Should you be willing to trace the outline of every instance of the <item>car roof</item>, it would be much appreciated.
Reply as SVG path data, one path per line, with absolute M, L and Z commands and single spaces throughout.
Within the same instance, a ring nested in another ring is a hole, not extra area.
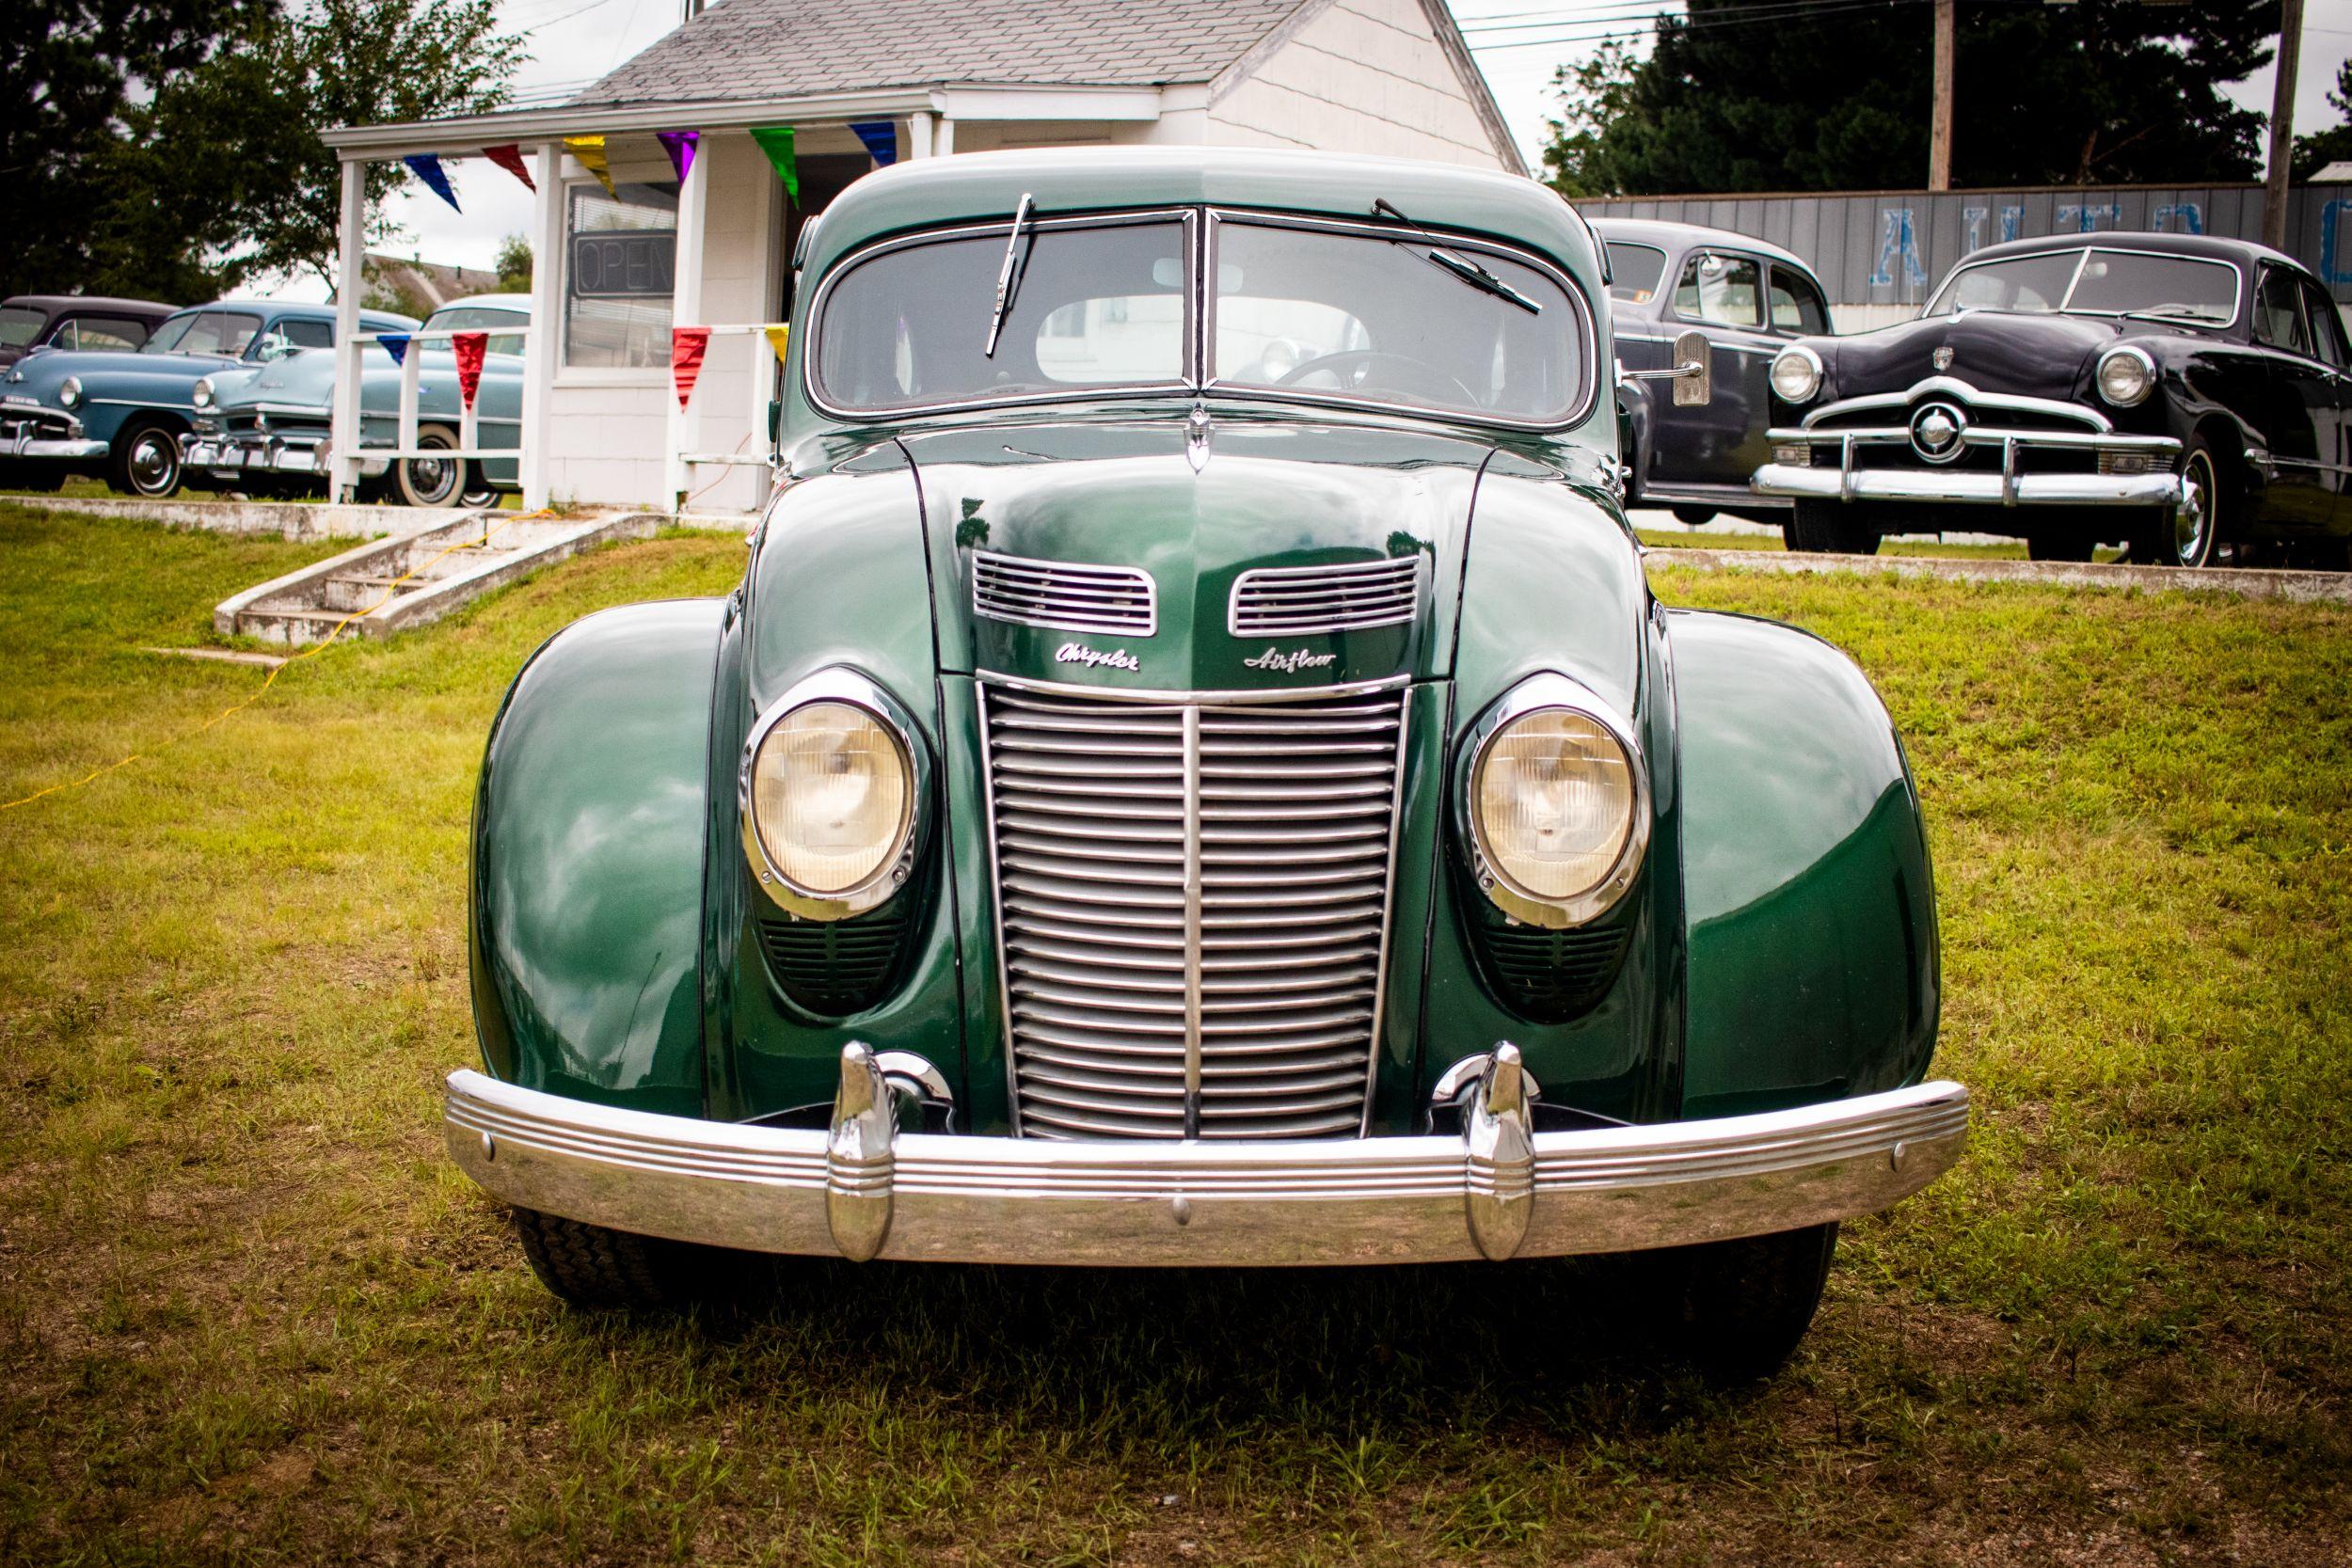
M 175 313 L 202 309 L 231 309 L 254 313 L 331 321 L 337 316 L 336 307 L 331 304 L 230 297 L 183 308 Z M 363 308 L 358 313 L 362 324 L 398 326 L 419 325 L 413 317 Z
M 462 308 L 488 308 L 513 309 L 528 313 L 532 306 L 532 296 L 527 293 L 493 293 L 466 296 L 446 301 L 434 309 L 437 314 L 441 310 Z
M 1998 243 L 1975 249 L 1960 259 L 1963 264 L 2088 245 L 2225 261 L 2249 266 L 2260 261 L 2286 264 L 2304 271 L 2303 264 L 2264 245 L 2233 237 L 2129 230 L 2095 230 L 2087 232 L 2052 234 Z
M 1590 220 L 1605 241 L 1645 243 L 1671 250 L 1702 247 L 1733 248 L 1758 255 L 1813 275 L 1811 265 L 1792 252 L 1756 237 L 1723 229 L 1662 220 L 1599 217 Z
M 1038 215 L 1204 205 L 1288 212 L 1370 222 L 1375 198 L 1406 214 L 1409 224 L 1484 234 L 1526 245 L 1567 266 L 1597 269 L 1587 226 L 1558 194 L 1522 175 L 1422 161 L 1256 148 L 1100 147 L 965 153 L 947 158 L 903 161 L 861 177 L 834 200 L 821 217 L 807 260 L 818 274 L 850 248 L 884 235 L 959 222 L 1002 222 L 1030 195 Z
M 18 294 L 0 300 L 0 305 L 36 307 L 45 309 L 86 308 L 167 315 L 183 308 L 155 301 L 121 297 L 69 294 Z

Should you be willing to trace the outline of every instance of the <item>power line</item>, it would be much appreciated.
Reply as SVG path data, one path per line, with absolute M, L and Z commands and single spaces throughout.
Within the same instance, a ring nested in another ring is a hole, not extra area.
M 1757 14 L 1728 15 L 1714 13 L 1673 18 L 1684 31 L 1772 24 L 1798 24 L 1856 12 L 1884 11 L 1896 6 L 1924 5 L 1928 0 L 1767 0 L 1741 9 Z M 1636 26 L 1597 23 L 1584 30 L 1569 30 L 1536 38 L 1514 39 L 1491 42 L 1470 41 L 1470 48 L 1483 52 L 1645 39 L 1656 34 L 1655 21 Z

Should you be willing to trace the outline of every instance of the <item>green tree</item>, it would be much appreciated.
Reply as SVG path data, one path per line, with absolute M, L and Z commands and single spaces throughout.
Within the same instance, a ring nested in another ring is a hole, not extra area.
M 2318 133 L 2296 136 L 2291 166 L 2293 179 L 2306 182 L 2329 163 L 2352 158 L 2352 60 L 2339 66 L 2335 85 L 2327 99 L 2344 121 Z
M 1618 194 L 1620 185 L 1608 144 L 1608 131 L 1629 112 L 1635 78 L 1641 65 L 1627 41 L 1613 39 L 1602 43 L 1593 55 L 1576 66 L 1560 66 L 1551 83 L 1562 106 L 1561 118 L 1547 120 L 1549 135 L 1543 157 L 1550 182 L 1564 196 L 1573 198 Z
M 529 241 L 524 235 L 517 233 L 506 236 L 500 245 L 496 260 L 497 285 L 499 292 L 519 293 L 531 292 L 533 273 L 533 253 Z
M 1548 177 L 1562 189 L 1632 193 L 1902 188 L 1921 185 L 1926 174 L 1931 64 L 1931 17 L 1922 4 L 1861 10 L 1839 0 L 1797 0 L 1803 8 L 1761 11 L 1748 0 L 1690 0 L 1687 16 L 1659 18 L 1651 54 L 1625 77 L 1563 72 L 1564 114 L 1546 157 Z M 2277 0 L 2208 0 L 2195 7 L 2157 7 L 2132 0 L 2085 0 L 2062 8 L 1960 0 L 1953 178 L 1957 186 L 2103 182 L 2188 182 L 2251 178 L 2259 167 L 2263 116 L 2239 108 L 2219 91 L 2269 60 L 2278 23 Z

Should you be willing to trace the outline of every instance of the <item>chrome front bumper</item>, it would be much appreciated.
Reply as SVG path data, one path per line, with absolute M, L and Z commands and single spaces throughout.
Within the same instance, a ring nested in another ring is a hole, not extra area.
M 30 426 L 19 426 L 13 431 L 0 432 L 0 458 L 88 461 L 103 459 L 108 454 L 107 442 L 87 438 L 34 436 Z
M 1779 499 L 1918 502 L 2005 507 L 2043 506 L 2183 507 L 2187 499 L 2184 478 L 2169 470 L 2178 463 L 2182 443 L 2169 437 L 2090 432 L 1966 428 L 1955 434 L 1955 454 L 1971 448 L 1993 448 L 2002 454 L 1999 472 L 1942 467 L 1872 467 L 1865 465 L 1870 450 L 1911 446 L 1913 434 L 1906 425 L 1823 430 L 1808 426 L 1770 430 L 1772 445 L 1814 448 L 1817 459 L 1812 465 L 1774 462 L 1757 468 L 1750 483 L 1754 494 Z M 2061 451 L 2128 460 L 2160 471 L 2132 473 L 2028 472 L 2025 462 L 2034 454 Z M 1818 448 L 1836 447 L 1836 467 L 1818 463 Z
M 847 1048 L 831 1132 L 758 1127 L 605 1108 L 460 1070 L 448 1078 L 445 1135 L 454 1161 L 490 1194 L 519 1206 L 638 1233 L 763 1252 L 958 1262 L 1232 1266 L 1395 1263 L 1619 1252 L 1789 1229 L 1879 1211 L 1921 1187 L 1957 1162 L 1969 1124 L 1966 1089 L 1947 1081 L 1775 1113 L 1681 1123 L 1535 1133 L 1519 1090 L 1516 1053 L 1504 1048 L 1464 1101 L 1464 1134 L 1253 1143 L 1069 1142 L 897 1131 L 897 1090 L 862 1045 Z
M 221 475 L 256 472 L 324 476 L 328 468 L 324 437 L 300 434 L 262 437 L 225 436 L 199 433 L 181 437 L 183 460 L 187 467 Z M 361 458 L 361 473 L 369 477 L 380 476 L 388 467 L 388 460 Z

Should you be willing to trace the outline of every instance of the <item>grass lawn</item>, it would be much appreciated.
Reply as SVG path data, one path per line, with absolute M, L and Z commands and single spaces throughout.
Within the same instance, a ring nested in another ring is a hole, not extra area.
M 86 786 L 0 816 L 0 1562 L 987 1562 L 2341 1563 L 2352 1532 L 2352 613 L 2341 609 L 1854 578 L 1656 571 L 1667 600 L 1792 618 L 1850 649 L 1878 680 L 1909 740 L 1931 817 L 1947 952 L 1943 1070 L 1977 1090 L 1979 1128 L 1962 1168 L 1892 1213 L 1850 1226 L 1815 1334 L 1781 1380 L 1738 1396 L 1612 1359 L 1591 1331 L 1587 1274 L 1552 1264 L 1360 1274 L 1184 1276 L 792 1265 L 765 1298 L 684 1320 L 569 1313 L 530 1278 L 500 1215 L 442 1158 L 437 1082 L 473 1058 L 461 935 L 464 834 L 481 739 L 505 681 L 542 637 L 598 605 L 728 588 L 741 543 L 674 537 L 583 556 L 419 635 L 294 664 L 259 705 Z M 0 506 L 0 799 L 11 799 L 183 733 L 251 691 L 261 671 L 158 658 L 139 647 L 200 640 L 218 598 L 336 547 L 183 533 Z

